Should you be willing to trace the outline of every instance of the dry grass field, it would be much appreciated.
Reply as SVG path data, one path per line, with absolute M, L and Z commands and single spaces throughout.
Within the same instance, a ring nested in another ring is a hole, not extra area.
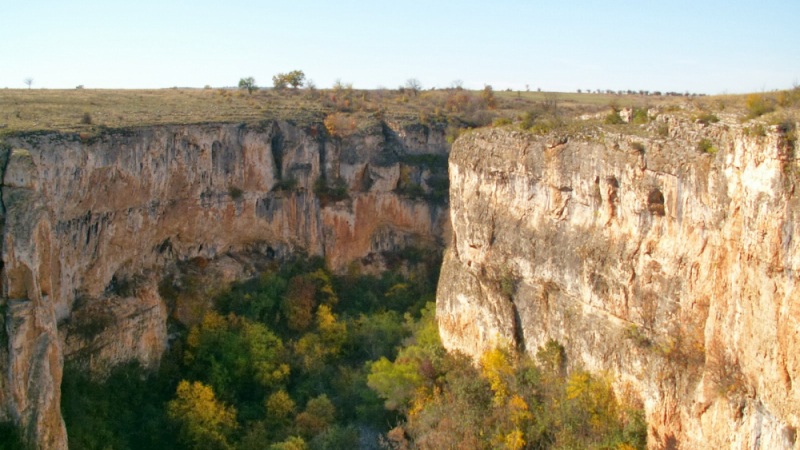
M 518 122 L 527 116 L 555 116 L 565 119 L 588 113 L 599 113 L 627 107 L 645 109 L 654 107 L 698 115 L 724 112 L 741 115 L 744 120 L 760 118 L 773 123 L 784 119 L 787 114 L 796 118 L 800 99 L 800 89 L 749 95 L 693 96 L 618 95 L 614 94 L 502 91 L 470 91 L 458 89 L 412 91 L 408 89 L 360 90 L 341 87 L 323 90 L 263 89 L 249 93 L 245 90 L 229 89 L 92 90 L 0 89 L 0 134 L 54 130 L 65 132 L 98 131 L 109 128 L 122 128 L 153 125 L 216 122 L 255 122 L 271 119 L 289 120 L 302 125 L 321 122 L 331 115 L 362 117 L 369 116 L 393 121 L 455 123 L 460 128 L 484 126 L 494 122 Z

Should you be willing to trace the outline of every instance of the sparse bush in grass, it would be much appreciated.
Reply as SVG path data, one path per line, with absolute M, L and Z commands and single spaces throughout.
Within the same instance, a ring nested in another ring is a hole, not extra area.
M 508 125 L 511 125 L 512 123 L 511 119 L 505 118 L 497 118 L 492 122 L 492 126 L 497 127 Z
M 534 124 L 536 120 L 540 115 L 537 111 L 527 111 L 519 116 L 519 125 L 523 130 L 527 130 L 531 128 Z
M 345 138 L 355 133 L 356 129 L 356 124 L 354 118 L 341 113 L 337 113 L 333 114 L 329 114 L 324 120 L 324 125 L 331 136 L 341 138 Z
M 800 106 L 800 86 L 794 86 L 793 89 L 780 92 L 778 95 L 778 103 L 780 107 L 787 108 Z
M 549 121 L 539 122 L 534 124 L 530 129 L 532 133 L 543 135 L 548 133 L 554 129 L 554 124 Z
M 623 124 L 625 123 L 617 110 L 613 110 L 605 117 L 604 122 L 606 124 L 616 125 L 619 124 Z
M 84 124 L 88 125 L 92 124 L 92 118 L 91 113 L 87 111 L 88 112 L 84 112 L 81 118 L 81 123 Z
M 767 113 L 774 111 L 775 107 L 774 104 L 774 100 L 763 94 L 754 94 L 747 95 L 746 106 L 749 111 L 749 117 L 752 118 L 758 117 Z
M 645 124 L 649 122 L 649 116 L 648 112 L 646 108 L 634 108 L 632 114 L 632 122 L 636 124 Z

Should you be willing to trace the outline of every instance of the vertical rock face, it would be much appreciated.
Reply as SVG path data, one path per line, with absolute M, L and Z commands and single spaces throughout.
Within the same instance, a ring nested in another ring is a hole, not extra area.
M 704 127 L 661 116 L 658 123 L 671 129 L 668 139 L 608 134 L 554 139 L 498 130 L 475 132 L 458 140 L 450 156 L 452 241 L 446 254 L 437 297 L 437 315 L 444 346 L 476 356 L 498 342 L 515 344 L 532 354 L 551 337 L 564 345 L 571 365 L 615 374 L 619 393 L 643 403 L 651 426 L 650 441 L 652 448 L 717 449 L 799 449 L 797 431 L 800 415 L 800 293 L 797 279 L 800 268 L 800 170 L 791 145 L 776 129 L 763 136 L 751 136 L 735 122 Z M 698 152 L 696 143 L 705 137 L 715 144 L 711 152 Z
M 446 206 L 399 194 L 402 183 L 415 183 L 429 193 L 428 180 L 435 176 L 423 166 L 402 163 L 405 156 L 423 152 L 447 155 L 442 133 L 425 128 L 395 128 L 381 124 L 344 140 L 321 137 L 314 128 L 300 128 L 285 122 L 268 122 L 253 126 L 224 124 L 168 126 L 112 131 L 91 138 L 55 133 L 8 138 L 2 152 L 3 298 L 0 302 L 3 328 L 0 352 L 0 421 L 11 420 L 21 425 L 26 439 L 44 449 L 67 449 L 67 437 L 59 411 L 62 358 L 82 357 L 98 373 L 121 361 L 137 359 L 146 365 L 156 365 L 165 347 L 167 308 L 156 290 L 160 269 L 172 262 L 197 257 L 210 259 L 233 252 L 251 250 L 277 257 L 295 251 L 324 256 L 336 271 L 356 262 L 369 269 L 369 264 L 380 264 L 380 253 L 408 245 L 439 245 L 447 217 Z M 336 195 L 328 195 L 333 186 L 340 188 Z

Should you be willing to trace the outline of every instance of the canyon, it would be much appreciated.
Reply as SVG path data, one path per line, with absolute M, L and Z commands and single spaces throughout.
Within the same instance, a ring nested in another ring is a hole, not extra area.
M 183 266 L 208 266 L 220 283 L 245 278 L 296 253 L 323 257 L 333 271 L 382 272 L 393 254 L 407 247 L 445 253 L 437 296 L 437 321 L 445 348 L 465 353 L 478 362 L 485 351 L 500 344 L 532 354 L 552 338 L 564 346 L 568 366 L 608 374 L 620 399 L 646 410 L 651 448 L 799 449 L 800 393 L 794 384 L 800 375 L 800 322 L 798 216 L 800 171 L 793 140 L 785 127 L 753 127 L 732 115 L 710 124 L 655 110 L 648 125 L 582 126 L 538 134 L 516 131 L 515 126 L 486 128 L 463 133 L 451 147 L 441 126 L 370 120 L 343 136 L 318 124 L 302 125 L 286 121 L 145 126 L 88 133 L 31 132 L 6 137 L 0 152 L 2 172 L 2 283 L 0 351 L 0 421 L 18 424 L 26 441 L 41 449 L 66 449 L 69 442 L 58 405 L 64 361 L 77 361 L 100 378 L 111 366 L 134 359 L 153 369 L 170 343 L 169 320 L 192 324 L 209 305 L 166 298 L 165 290 Z
M 6 139 L 2 150 L 3 256 L 3 343 L 0 353 L 0 421 L 11 421 L 20 427 L 24 440 L 42 449 L 67 449 L 68 440 L 60 411 L 60 389 L 64 360 L 77 360 L 99 377 L 115 364 L 136 359 L 146 367 L 155 367 L 169 343 L 168 320 L 171 316 L 188 323 L 198 318 L 204 305 L 170 304 L 160 293 L 166 274 L 187 261 L 211 265 L 220 280 L 229 281 L 253 275 L 257 265 L 298 253 L 322 256 L 333 270 L 382 271 L 386 253 L 412 246 L 441 250 L 447 222 L 446 198 L 434 194 L 447 180 L 445 160 L 449 147 L 441 130 L 418 124 L 392 124 L 374 121 L 345 136 L 332 136 L 320 125 L 303 127 L 282 120 L 245 124 L 210 124 L 155 126 L 102 131 L 96 134 L 47 132 L 24 134 Z

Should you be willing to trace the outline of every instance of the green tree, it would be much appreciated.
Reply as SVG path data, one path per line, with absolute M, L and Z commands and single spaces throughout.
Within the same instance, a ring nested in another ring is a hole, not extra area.
M 233 396 L 235 391 L 248 390 L 251 383 L 268 388 L 285 381 L 289 374 L 289 366 L 283 363 L 283 343 L 263 324 L 251 322 L 233 314 L 223 316 L 215 312 L 209 312 L 204 317 L 201 324 L 192 328 L 187 339 L 187 348 L 185 358 L 190 374 L 198 379 L 207 380 L 216 391 L 228 397 Z
M 394 310 L 367 315 L 363 314 L 353 321 L 353 333 L 348 337 L 356 351 L 358 351 L 360 356 L 364 356 L 371 360 L 376 360 L 382 357 L 394 358 L 397 348 L 410 333 L 399 315 Z
M 327 396 L 324 394 L 309 400 L 304 411 L 296 416 L 295 422 L 298 430 L 303 436 L 312 437 L 317 435 L 323 432 L 335 422 L 335 408 Z
M 407 327 L 412 333 L 412 337 L 393 362 L 384 357 L 372 363 L 368 377 L 368 385 L 386 400 L 385 406 L 389 409 L 405 411 L 419 389 L 424 384 L 426 375 L 430 375 L 430 367 L 433 362 L 439 360 L 445 354 L 441 344 L 435 319 L 435 304 L 429 303 L 422 311 L 422 318 L 418 321 L 414 321 L 410 315 L 406 315 Z
M 306 78 L 304 72 L 299 70 L 294 70 L 287 73 L 280 73 L 274 76 L 273 77 L 273 84 L 276 89 L 282 89 L 291 86 L 295 89 L 302 87 L 305 83 Z
M 305 441 L 300 437 L 293 436 L 282 442 L 270 446 L 268 450 L 307 450 L 308 447 Z
M 289 85 L 296 89 L 303 86 L 306 78 L 304 72 L 299 70 L 295 70 L 287 73 L 287 81 Z
M 199 382 L 191 382 L 183 380 L 178 386 L 175 399 L 168 403 L 167 408 L 169 417 L 180 424 L 180 439 L 195 450 L 227 450 L 232 448 L 228 440 L 229 435 L 237 428 L 236 415 L 236 410 L 232 407 L 217 401 L 213 391 L 210 387 Z
M 238 86 L 241 89 L 246 89 L 250 95 L 253 91 L 258 89 L 258 87 L 255 83 L 255 79 L 252 77 L 245 78 L 240 78 Z
M 266 421 L 273 429 L 279 429 L 288 427 L 291 423 L 295 414 L 295 403 L 285 390 L 279 390 L 269 396 L 265 402 L 266 412 Z

